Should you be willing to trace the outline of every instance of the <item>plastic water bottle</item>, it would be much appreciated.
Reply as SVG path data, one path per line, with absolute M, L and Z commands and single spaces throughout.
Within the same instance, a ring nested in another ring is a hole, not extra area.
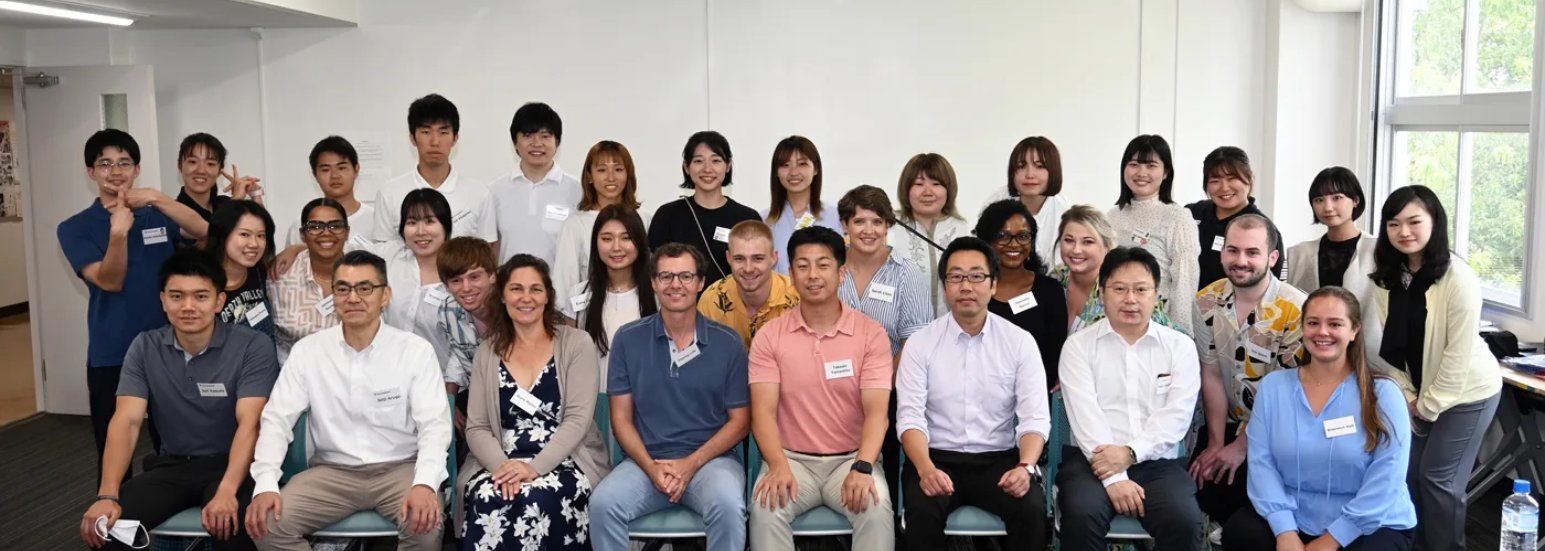
M 1517 479 L 1514 483 L 1514 493 L 1503 502 L 1502 510 L 1501 551 L 1534 551 L 1536 545 L 1539 510 L 1538 503 L 1530 496 L 1530 481 Z

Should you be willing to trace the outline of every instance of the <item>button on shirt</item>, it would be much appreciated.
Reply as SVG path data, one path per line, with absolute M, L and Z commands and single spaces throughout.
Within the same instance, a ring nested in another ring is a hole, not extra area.
M 1182 333 L 1155 323 L 1149 323 L 1147 332 L 1132 345 L 1111 328 L 1109 320 L 1102 320 L 1070 337 L 1064 346 L 1061 365 L 1061 384 L 1068 417 L 1076 444 L 1087 457 L 1092 457 L 1094 448 L 1107 444 L 1131 447 L 1138 462 L 1179 457 L 1179 444 L 1189 430 L 1200 386 L 1200 376 L 1195 347 L 1191 339 Z M 1101 481 L 1106 486 L 1128 479 L 1123 471 Z
M 872 278 L 861 295 L 852 276 L 844 278 L 839 287 L 839 296 L 843 302 L 877 321 L 886 328 L 893 355 L 900 351 L 902 342 L 934 320 L 930 291 L 926 277 L 919 267 L 901 261 L 893 251 Z M 883 292 L 887 288 L 893 292 L 887 294 Z
M 445 362 L 444 377 L 446 382 L 454 383 L 465 390 L 470 382 L 470 371 L 476 351 L 482 340 L 478 332 L 472 315 L 460 305 L 453 296 L 448 296 L 437 309 L 436 338 L 430 342 L 437 347 L 444 345 Z
M 903 351 L 896 379 L 898 436 L 913 428 L 922 432 L 930 448 L 964 453 L 979 453 L 1017 449 L 1021 437 L 1032 432 L 1046 439 L 1050 430 L 1050 413 L 1043 367 L 1035 341 L 1030 334 L 999 317 L 989 314 L 980 334 L 968 335 L 951 315 L 942 316 L 912 336 L 912 344 Z
M 489 188 L 482 183 L 463 179 L 453 167 L 447 178 L 436 190 L 445 196 L 451 210 L 452 237 L 471 236 L 493 242 L 498 240 L 498 231 L 495 221 L 494 205 L 489 199 Z M 401 206 L 408 193 L 416 189 L 433 188 L 416 168 L 387 182 L 377 194 L 374 201 L 375 217 L 372 240 L 377 242 L 402 241 L 399 231 L 401 216 Z
M 768 383 L 780 385 L 777 418 L 778 430 L 784 449 L 807 454 L 841 454 L 859 450 L 865 416 L 862 400 L 862 390 L 890 390 L 893 369 L 889 346 L 883 327 L 850 307 L 844 306 L 833 330 L 819 335 L 807 325 L 799 307 L 770 322 L 753 342 L 750 352 L 750 384 Z
M 368 347 L 357 352 L 345 342 L 341 325 L 304 338 L 295 345 L 265 407 L 251 471 L 255 484 L 254 495 L 277 490 L 283 462 L 293 435 L 293 427 L 301 413 L 309 411 L 309 431 L 315 451 L 314 460 L 352 466 L 416 459 L 414 484 L 436 488 L 446 479 L 446 453 L 452 437 L 452 425 L 441 373 L 430 344 L 420 337 L 383 324 Z
M 103 260 L 110 243 L 111 214 L 97 199 L 84 210 L 60 223 L 57 228 L 57 237 L 61 248 L 75 274 L 84 282 L 89 294 L 87 318 L 88 337 L 87 350 L 87 367 L 121 366 L 131 342 L 140 332 L 168 325 L 159 297 L 160 287 L 158 276 L 161 265 L 174 253 L 181 238 L 181 228 L 158 209 L 148 207 L 133 210 L 134 221 L 127 237 L 127 263 L 122 290 L 117 292 L 104 291 L 81 275 L 85 267 Z
M 271 340 L 264 334 L 246 327 L 217 322 L 206 348 L 197 355 L 188 354 L 177 340 L 175 329 L 167 326 L 141 333 L 133 342 L 125 358 L 117 395 L 146 399 L 152 418 L 176 421 L 158 423 L 162 448 L 157 452 L 172 455 L 205 456 L 229 453 L 237 429 L 236 404 L 241 398 L 268 398 L 280 370 Z
M 555 262 L 559 232 L 567 218 L 573 215 L 582 196 L 582 189 L 579 181 L 555 164 L 539 182 L 532 182 L 518 169 L 491 182 L 488 188 L 497 217 L 498 234 L 509 238 L 500 240 L 500 264 L 517 254 L 524 253 L 541 258 L 550 265 Z
M 777 273 L 789 275 L 791 259 L 787 246 L 789 239 L 796 230 L 812 226 L 819 226 L 831 229 L 841 235 L 845 234 L 837 214 L 835 205 L 827 204 L 819 215 L 809 208 L 804 215 L 795 215 L 791 205 L 785 202 L 779 218 L 774 221 L 767 221 L 770 211 L 759 212 L 761 219 L 767 222 L 774 235 L 773 244 L 778 256 L 774 269 Z
M 634 403 L 634 422 L 649 455 L 655 459 L 677 459 L 687 456 L 702 446 L 729 421 L 729 410 L 750 407 L 747 354 L 738 334 L 721 324 L 696 315 L 695 342 L 700 355 L 673 369 L 674 340 L 667 334 L 661 314 L 655 314 L 623 326 L 614 337 L 609 358 L 608 396 L 632 395 Z
M 1267 278 L 1268 288 L 1254 311 L 1248 314 L 1244 324 L 1240 324 L 1235 307 L 1236 289 L 1228 279 L 1219 280 L 1197 292 L 1193 308 L 1195 343 L 1200 363 L 1215 366 L 1220 370 L 1229 401 L 1229 419 L 1247 426 L 1262 378 L 1275 370 L 1297 368 L 1303 350 L 1300 306 L 1306 298 L 1305 293 L 1292 286 L 1273 278 Z

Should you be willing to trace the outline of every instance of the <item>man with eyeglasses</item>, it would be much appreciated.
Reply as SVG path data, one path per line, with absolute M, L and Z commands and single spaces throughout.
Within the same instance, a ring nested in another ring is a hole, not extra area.
M 420 336 L 383 324 L 380 313 L 392 296 L 384 260 L 366 251 L 353 251 L 338 261 L 334 272 L 333 297 L 342 325 L 308 336 L 294 346 L 265 407 L 251 471 L 256 486 L 246 519 L 247 530 L 262 551 L 310 551 L 305 537 L 358 511 L 375 511 L 398 525 L 399 549 L 417 551 L 439 549 L 442 529 L 441 506 L 437 492 L 447 477 L 446 456 L 453 430 L 440 366 L 431 345 Z M 278 484 L 297 418 L 309 411 L 308 431 L 314 451 L 310 468 L 295 475 L 280 492 Z
M 695 247 L 671 242 L 655 250 L 649 261 L 653 290 L 659 298 L 659 312 L 620 327 L 612 340 L 608 382 L 613 433 L 627 456 L 598 486 L 590 499 L 591 536 L 597 551 L 624 551 L 629 549 L 628 524 L 635 519 L 680 503 L 701 515 L 706 523 L 708 549 L 744 549 L 746 544 L 745 503 L 745 471 L 733 448 L 746 438 L 751 423 L 747 352 L 738 333 L 697 313 L 697 293 L 702 289 L 705 258 Z
M 1074 442 L 1064 448 L 1057 478 L 1061 546 L 1069 551 L 1093 551 L 1106 549 L 1106 536 L 1115 513 L 1136 518 L 1155 541 L 1156 550 L 1200 550 L 1202 514 L 1195 499 L 1196 487 L 1189 474 L 1180 446 L 1190 427 L 1200 385 L 1195 343 L 1185 334 L 1151 321 L 1162 275 L 1156 258 L 1141 248 L 1118 247 L 1106 255 L 1098 277 L 1107 317 L 1069 337 L 1061 355 L 1061 386 Z
M 916 549 L 946 549 L 945 524 L 951 512 L 964 505 L 979 507 L 999 517 L 1007 527 L 1005 549 L 1046 549 L 1045 489 L 1037 466 L 1051 428 L 1044 367 L 1033 336 L 1004 319 L 988 312 L 987 301 L 992 297 L 1001 269 L 991 246 L 977 237 L 960 237 L 950 243 L 940 257 L 938 272 L 951 311 L 915 334 L 903 352 L 897 375 L 897 429 L 911 465 L 902 475 L 908 547 Z
M 99 473 L 109 425 L 115 411 L 121 369 L 130 343 L 142 332 L 164 326 L 169 322 L 159 306 L 158 270 L 171 257 L 180 241 L 204 238 L 208 224 L 192 210 L 153 188 L 133 188 L 140 171 L 140 149 L 134 138 L 124 131 L 109 129 L 94 133 L 83 147 L 86 176 L 98 184 L 99 197 L 89 207 L 57 225 L 57 239 L 74 272 L 85 282 L 89 295 L 87 319 L 87 372 L 88 402 L 99 459 Z M 157 438 L 153 423 L 150 429 L 153 439 Z
M 336 201 L 344 207 L 348 226 L 352 230 L 348 241 L 357 248 L 367 245 L 375 234 L 375 206 L 359 201 L 355 196 L 355 185 L 359 172 L 358 153 L 348 140 L 340 136 L 328 136 L 315 144 L 309 156 L 314 178 L 324 198 Z M 306 219 L 302 218 L 295 221 L 283 237 L 280 247 L 285 248 L 303 244 Z

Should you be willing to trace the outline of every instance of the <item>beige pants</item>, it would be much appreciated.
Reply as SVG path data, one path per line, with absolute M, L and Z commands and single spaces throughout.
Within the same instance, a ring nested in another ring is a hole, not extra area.
M 282 507 L 279 521 L 269 518 L 270 534 L 254 542 L 260 551 L 311 551 L 311 547 L 303 538 L 358 511 L 373 510 L 393 522 L 398 521 L 403 503 L 413 485 L 414 465 L 412 460 L 359 466 L 316 464 L 294 476 L 281 490 Z M 399 549 L 403 551 L 429 551 L 439 549 L 443 524 L 426 535 L 411 535 L 407 527 L 399 526 Z
M 784 451 L 797 484 L 795 501 L 784 507 L 769 511 L 758 502 L 748 503 L 750 514 L 749 531 L 750 547 L 758 551 L 791 551 L 795 549 L 791 524 L 798 515 L 822 505 L 846 516 L 853 529 L 853 547 L 854 551 L 894 550 L 894 516 L 885 479 L 877 461 L 872 474 L 878 505 L 872 503 L 864 513 L 854 513 L 843 506 L 842 489 L 857 453 L 839 456 L 821 457 Z M 764 462 L 757 482 L 768 475 L 769 466 Z

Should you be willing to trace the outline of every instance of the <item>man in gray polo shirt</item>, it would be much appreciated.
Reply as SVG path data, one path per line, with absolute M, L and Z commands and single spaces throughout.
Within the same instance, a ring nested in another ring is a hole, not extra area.
M 258 433 L 260 416 L 279 372 L 274 343 L 265 335 L 247 327 L 217 322 L 214 317 L 224 302 L 225 272 L 202 259 L 194 249 L 180 250 L 164 263 L 159 274 L 161 303 L 172 325 L 140 333 L 128 349 L 117 393 L 117 408 L 109 428 L 99 495 L 82 519 L 81 534 L 90 547 L 129 549 L 115 534 L 114 525 L 133 521 L 150 530 L 185 508 L 202 506 L 203 527 L 212 535 L 216 550 L 248 550 L 256 548 L 242 529 L 242 519 L 254 487 L 248 471 Z M 147 410 L 157 421 L 163 447 L 144 460 L 143 475 L 123 483 Z

